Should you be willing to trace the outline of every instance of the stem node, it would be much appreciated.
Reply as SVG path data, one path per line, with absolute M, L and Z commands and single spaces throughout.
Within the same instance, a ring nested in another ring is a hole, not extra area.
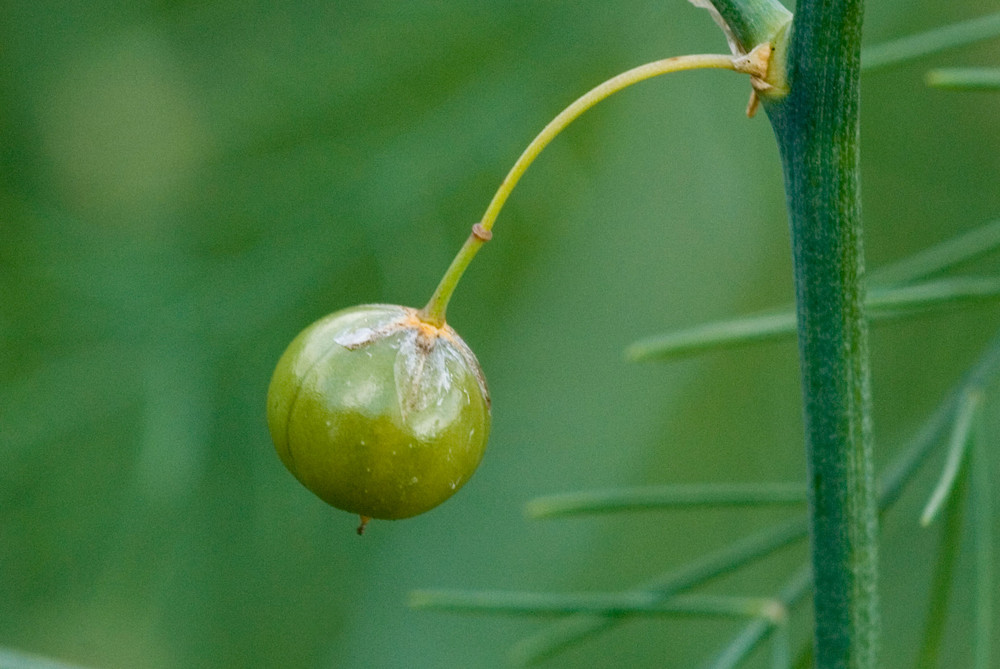
M 482 223 L 478 222 L 472 226 L 472 234 L 478 239 L 484 242 L 487 242 L 491 240 L 493 235 L 492 231 L 484 227 Z

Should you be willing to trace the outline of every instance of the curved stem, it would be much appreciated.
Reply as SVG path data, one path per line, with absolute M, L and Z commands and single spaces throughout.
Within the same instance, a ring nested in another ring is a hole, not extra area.
M 674 72 L 699 69 L 725 69 L 749 74 L 762 79 L 766 74 L 766 60 L 728 55 L 701 54 L 674 57 L 652 62 L 626 71 L 600 84 L 576 100 L 550 121 L 525 149 L 506 176 L 491 200 L 480 222 L 461 248 L 446 272 L 428 303 L 419 313 L 419 317 L 426 322 L 439 327 L 444 324 L 448 302 L 463 273 L 475 255 L 489 237 L 490 232 L 500 211 L 519 180 L 541 152 L 557 135 L 582 114 L 599 102 L 632 85 L 657 76 Z
M 916 669 L 934 669 L 940 666 L 940 658 L 944 640 L 947 616 L 954 578 L 955 567 L 961 545 L 962 529 L 966 508 L 964 500 L 967 494 L 970 466 L 964 463 L 954 491 L 953 498 L 945 511 L 943 528 L 938 549 L 938 555 L 932 576 L 931 590 L 920 649 L 915 665 Z
M 687 55 L 660 60 L 637 67 L 620 74 L 595 87 L 572 103 L 551 121 L 535 138 L 523 152 L 501 184 L 486 210 L 480 224 L 487 230 L 491 229 L 500 211 L 514 187 L 530 165 L 545 147 L 564 129 L 584 112 L 608 97 L 632 85 L 653 77 L 674 72 L 697 69 L 721 69 L 738 70 L 740 61 L 729 55 Z
M 418 317 L 423 321 L 437 327 L 442 327 L 445 323 L 445 316 L 448 303 L 459 281 L 473 258 L 480 248 L 489 239 L 478 235 L 474 231 L 469 236 L 452 261 L 427 304 L 418 313 Z
M 949 500 L 966 458 L 974 421 L 982 400 L 982 393 L 977 390 L 970 390 L 964 394 L 961 400 L 952 430 L 947 458 L 939 480 L 926 504 L 920 519 L 921 525 L 925 527 L 932 523 L 942 508 Z

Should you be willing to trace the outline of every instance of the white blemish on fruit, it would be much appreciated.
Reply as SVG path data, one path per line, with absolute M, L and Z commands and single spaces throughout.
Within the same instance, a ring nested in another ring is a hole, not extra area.
M 375 331 L 367 327 L 361 327 L 356 329 L 349 329 L 343 332 L 337 334 L 334 338 L 335 342 L 347 348 L 357 347 L 372 340 L 373 336 L 375 335 Z

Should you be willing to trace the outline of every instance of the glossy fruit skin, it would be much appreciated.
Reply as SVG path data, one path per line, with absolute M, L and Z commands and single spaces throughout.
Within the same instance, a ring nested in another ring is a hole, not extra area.
M 267 413 L 269 428 L 277 453 L 287 468 L 303 485 L 332 506 L 369 518 L 400 519 L 423 513 L 448 499 L 472 476 L 484 453 L 490 429 L 490 400 L 485 380 L 475 355 L 449 326 L 436 327 L 420 320 L 416 310 L 394 305 L 362 305 L 333 313 L 307 327 L 291 343 L 278 362 L 269 387 Z

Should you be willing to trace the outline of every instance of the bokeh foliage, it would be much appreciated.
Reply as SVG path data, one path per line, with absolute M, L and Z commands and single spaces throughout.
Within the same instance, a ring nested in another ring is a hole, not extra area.
M 642 84 L 589 112 L 550 147 L 518 188 L 449 309 L 450 321 L 476 350 L 490 380 L 495 409 L 492 442 L 480 472 L 457 497 L 433 513 L 409 521 L 376 523 L 362 540 L 353 534 L 355 519 L 327 507 L 295 482 L 273 454 L 264 421 L 264 393 L 276 358 L 299 329 L 330 311 L 362 301 L 421 305 L 520 149 L 561 107 L 599 81 L 633 65 L 670 55 L 726 49 L 714 24 L 680 0 L 625 2 L 69 2 L 13 0 L 0 13 L 0 645 L 99 667 L 492 667 L 535 622 L 417 612 L 405 608 L 406 592 L 424 586 L 573 590 L 625 588 L 763 524 L 778 511 L 701 511 L 562 521 L 526 521 L 520 507 L 534 495 L 588 487 L 688 481 L 797 481 L 803 472 L 795 346 L 779 344 L 666 366 L 627 364 L 621 350 L 641 336 L 789 301 L 792 281 L 777 155 L 767 122 L 742 118 L 747 82 L 724 72 L 691 73 Z M 998 64 L 1000 46 L 995 42 L 865 76 L 863 83 L 863 182 L 869 264 L 881 265 L 1000 216 L 1000 97 L 927 91 L 921 81 L 928 65 Z M 1000 321 L 994 308 L 973 308 L 878 327 L 873 333 L 876 439 L 882 463 L 962 371 Z M 917 529 L 923 492 L 915 491 L 883 527 L 883 581 L 889 666 L 905 666 L 914 656 L 940 529 Z M 694 666 L 732 624 L 654 619 L 625 625 L 552 661 L 551 666 Z M 984 13 L 987 2 L 871 2 L 866 30 L 870 42 Z M 718 591 L 765 595 L 803 552 L 797 548 L 714 587 Z M 968 614 L 956 603 L 951 626 L 960 631 Z M 954 602 L 970 596 L 958 582 Z

